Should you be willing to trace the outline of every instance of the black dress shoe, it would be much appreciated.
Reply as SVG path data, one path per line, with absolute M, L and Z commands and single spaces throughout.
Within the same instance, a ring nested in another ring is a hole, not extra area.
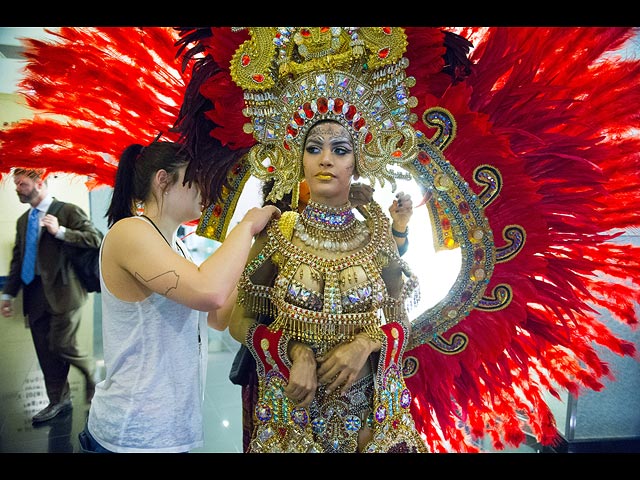
M 32 423 L 35 424 L 42 423 L 48 421 L 52 419 L 61 413 L 71 410 L 72 406 L 71 399 L 66 399 L 56 403 L 51 403 L 46 407 L 32 417 Z

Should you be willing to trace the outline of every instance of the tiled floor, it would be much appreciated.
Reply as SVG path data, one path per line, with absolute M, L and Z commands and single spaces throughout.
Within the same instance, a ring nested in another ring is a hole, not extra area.
M 2 318 L 0 320 L 0 338 L 2 342 L 2 366 L 0 370 L 0 453 L 73 453 L 79 451 L 78 434 L 83 428 L 88 412 L 88 405 L 84 399 L 84 383 L 82 375 L 72 366 L 70 376 L 73 410 L 39 426 L 31 425 L 31 417 L 47 405 L 48 401 L 45 393 L 41 370 L 37 361 L 30 334 L 21 318 Z M 204 408 L 205 424 L 205 446 L 192 452 L 199 453 L 241 453 L 242 443 L 240 387 L 230 383 L 228 375 L 237 344 L 226 331 L 222 333 L 210 329 L 208 374 Z

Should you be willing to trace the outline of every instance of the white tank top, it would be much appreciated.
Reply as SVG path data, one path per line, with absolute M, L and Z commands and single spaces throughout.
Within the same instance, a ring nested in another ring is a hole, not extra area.
M 184 452 L 201 447 L 204 442 L 202 409 L 207 360 L 207 327 L 206 314 L 184 306 L 156 293 L 139 302 L 126 302 L 115 297 L 107 288 L 101 273 L 102 321 L 103 343 L 106 378 L 97 384 L 88 417 L 88 430 L 103 447 L 111 451 L 124 453 L 153 452 L 163 453 Z M 180 241 L 183 252 L 187 252 L 186 246 Z

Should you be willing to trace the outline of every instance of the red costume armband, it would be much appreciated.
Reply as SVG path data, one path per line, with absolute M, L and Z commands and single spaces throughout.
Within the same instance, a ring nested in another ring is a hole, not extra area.
M 364 451 L 371 453 L 405 453 L 428 452 L 426 444 L 417 431 L 410 411 L 412 396 L 404 381 L 402 373 L 402 353 L 406 345 L 406 330 L 400 322 L 391 322 L 380 327 L 384 337 L 376 375 L 377 388 L 374 395 L 373 425 L 374 433 L 372 441 L 367 445 Z

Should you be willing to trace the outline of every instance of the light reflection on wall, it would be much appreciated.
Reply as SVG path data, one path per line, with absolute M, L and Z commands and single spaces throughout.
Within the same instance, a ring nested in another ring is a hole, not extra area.
M 419 186 L 415 181 L 399 180 L 394 194 L 391 189 L 391 185 L 387 184 L 382 189 L 378 184 L 373 197 L 386 211 L 391 204 L 396 193 L 403 192 L 410 194 L 412 199 L 414 210 L 409 226 L 409 248 L 403 258 L 418 277 L 420 282 L 421 300 L 417 307 L 410 312 L 410 318 L 414 318 L 443 299 L 454 284 L 461 267 L 461 255 L 460 248 L 436 252 L 434 247 L 431 224 L 427 207 L 421 204 L 422 196 Z

